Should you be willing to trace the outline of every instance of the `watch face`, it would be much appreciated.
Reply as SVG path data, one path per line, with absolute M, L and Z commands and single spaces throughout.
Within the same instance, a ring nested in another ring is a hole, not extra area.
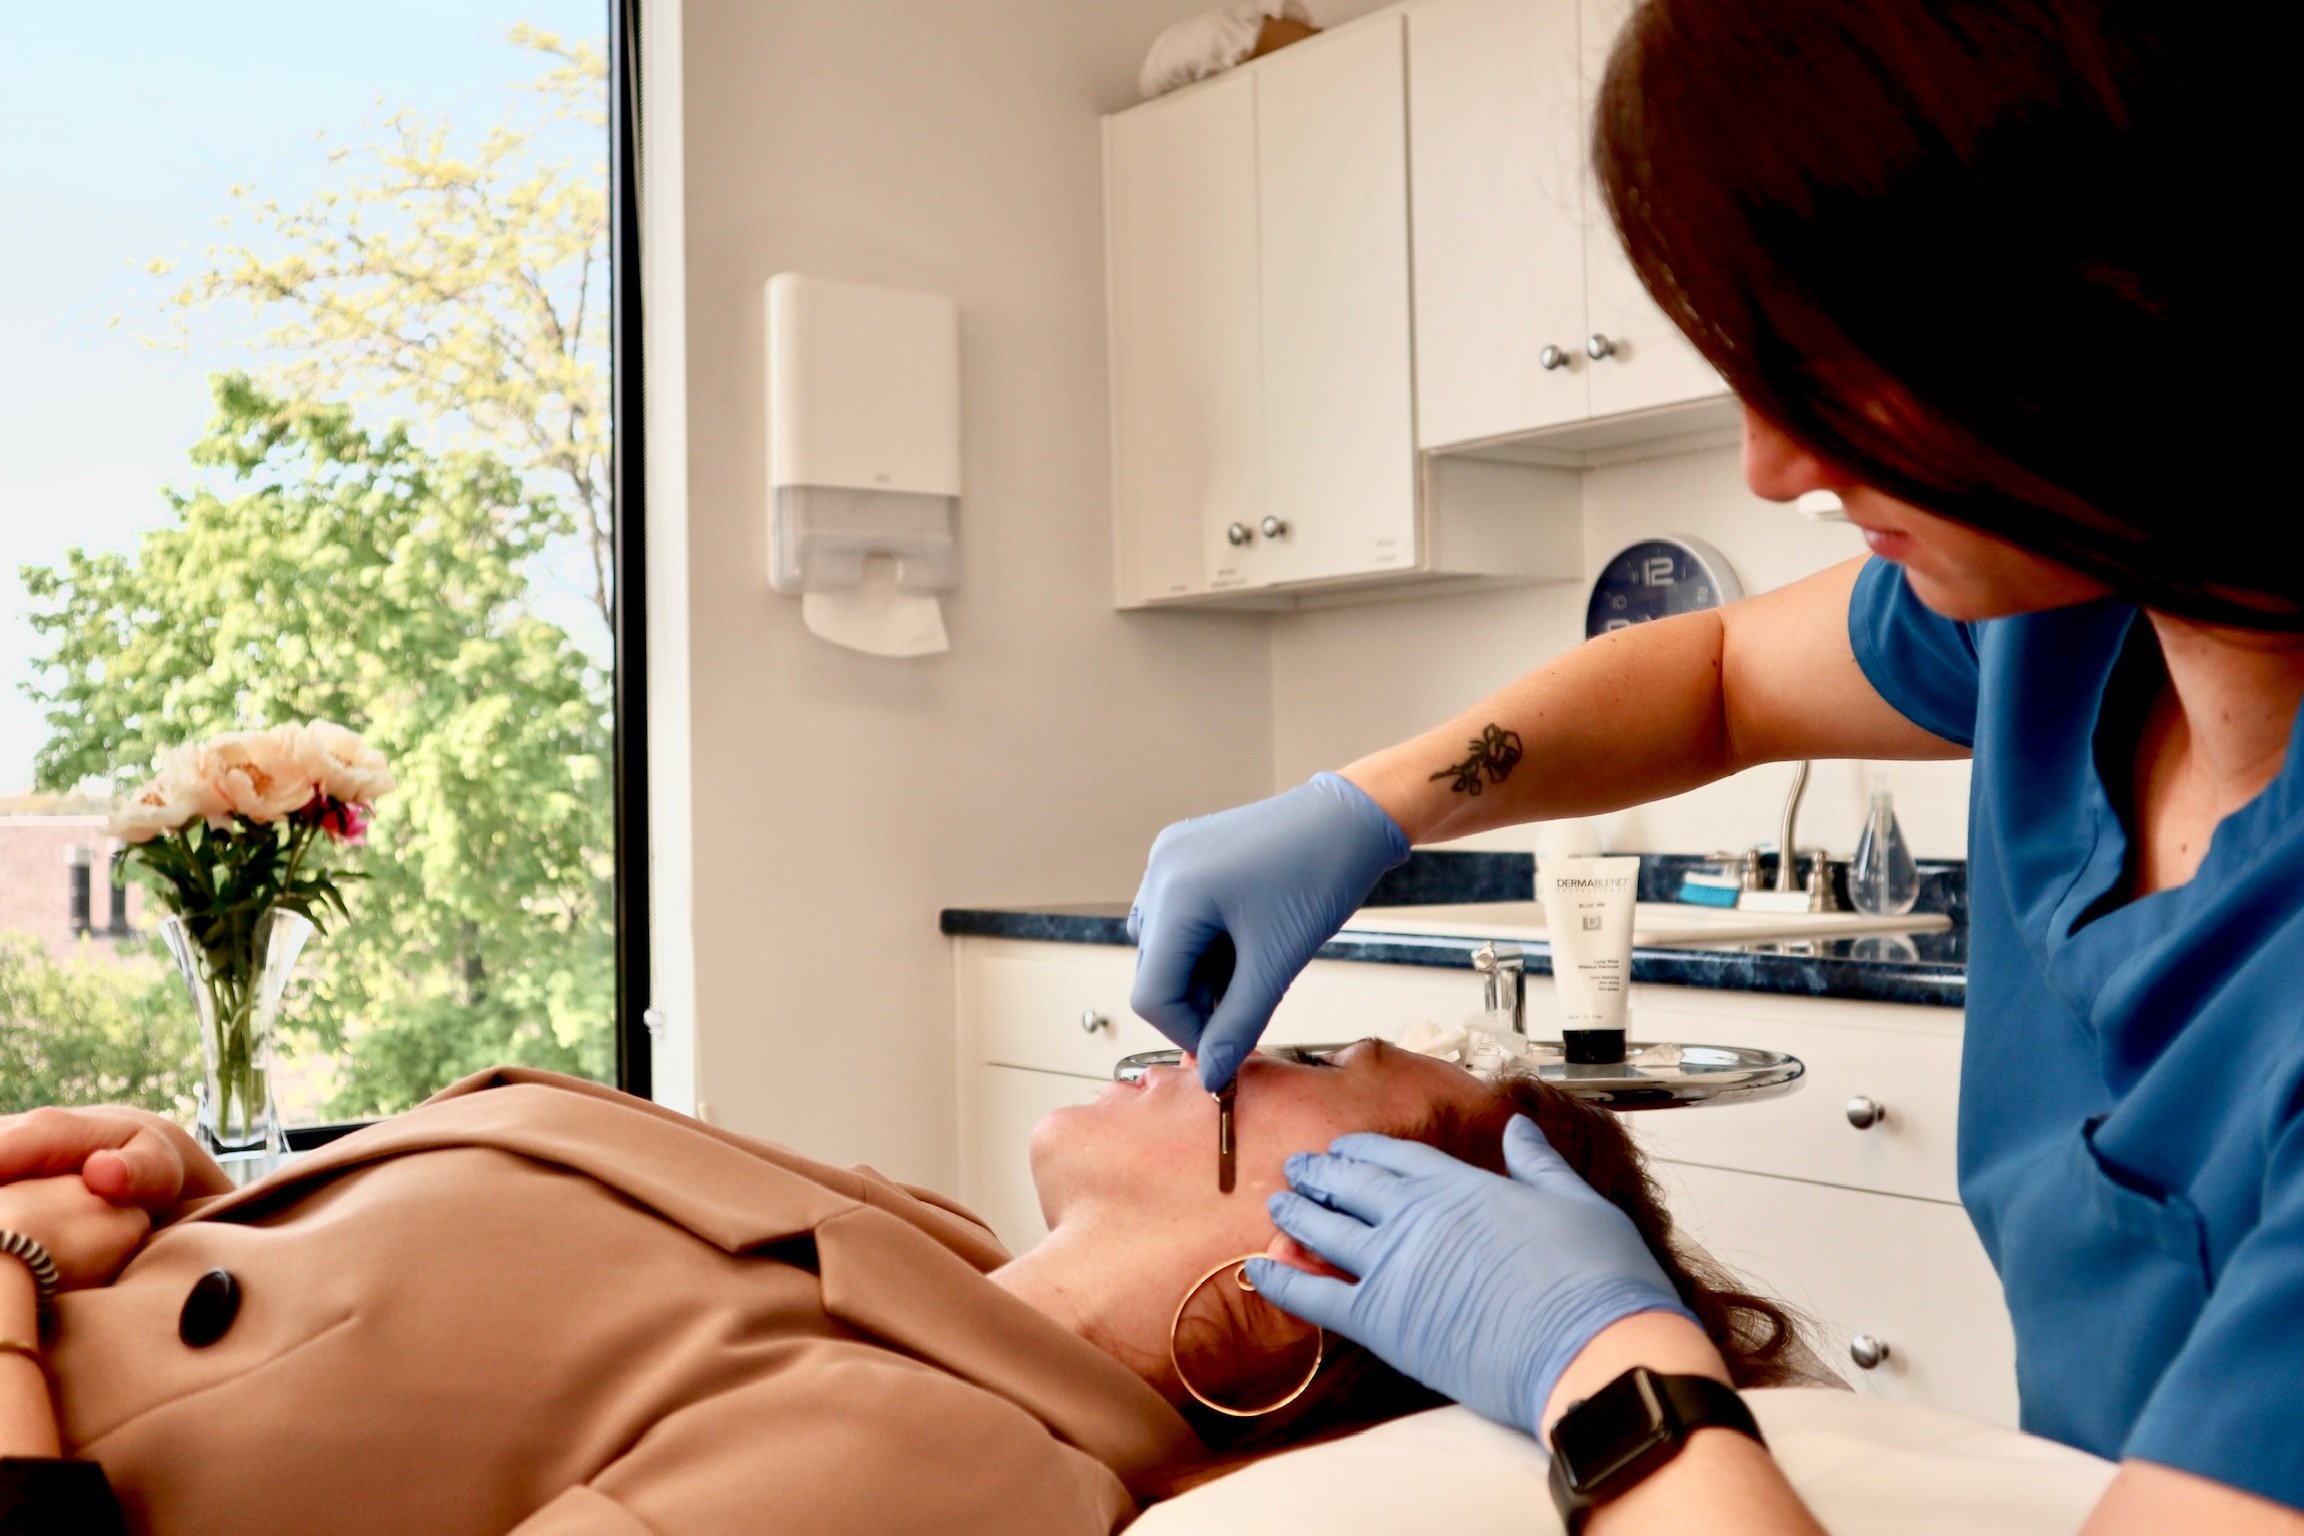
M 1740 586 L 1723 558 L 1693 540 L 1656 538 L 1635 542 L 1611 558 L 1595 581 L 1588 602 L 1586 626 L 1588 637 L 1658 619 L 1720 606 L 1741 596 Z
M 1643 1374 L 1635 1371 L 1616 1378 L 1591 1398 L 1571 1409 L 1554 1425 L 1553 1446 L 1572 1489 L 1581 1492 L 1599 1487 L 1621 1472 L 1646 1458 L 1672 1438 L 1663 1408 Z

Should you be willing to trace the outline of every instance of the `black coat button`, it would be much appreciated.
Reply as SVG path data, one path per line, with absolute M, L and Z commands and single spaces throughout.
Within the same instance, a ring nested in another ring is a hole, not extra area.
M 184 1304 L 179 1318 L 179 1336 L 188 1347 L 202 1348 L 217 1342 L 229 1330 L 239 1310 L 241 1291 L 235 1277 L 223 1269 L 214 1269 L 202 1275 L 193 1287 Z

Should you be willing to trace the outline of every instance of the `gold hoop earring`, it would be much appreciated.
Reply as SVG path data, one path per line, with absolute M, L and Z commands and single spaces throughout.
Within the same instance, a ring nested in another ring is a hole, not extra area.
M 1191 1397 L 1214 1412 L 1233 1418 L 1253 1418 L 1268 1415 L 1295 1402 L 1309 1390 L 1325 1359 L 1325 1329 L 1316 1329 L 1316 1344 L 1311 1363 L 1302 1381 L 1277 1400 L 1264 1406 L 1243 1409 L 1218 1402 L 1190 1381 L 1181 1361 L 1176 1339 L 1186 1310 L 1203 1287 L 1230 1269 L 1234 1285 L 1243 1292 L 1254 1293 L 1256 1289 L 1245 1268 L 1247 1261 L 1263 1254 L 1252 1254 L 1226 1260 L 1208 1271 L 1186 1290 L 1172 1319 L 1168 1342 L 1171 1364 L 1179 1382 Z

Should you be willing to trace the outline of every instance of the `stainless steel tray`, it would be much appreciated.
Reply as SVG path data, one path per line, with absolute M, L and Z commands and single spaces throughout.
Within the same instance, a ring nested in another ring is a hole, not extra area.
M 1627 1044 L 1628 1061 L 1616 1065 L 1567 1064 L 1558 1041 L 1531 1040 L 1513 1069 L 1534 1075 L 1563 1092 L 1620 1111 L 1646 1110 L 1760 1102 L 1796 1091 L 1806 1069 L 1798 1058 L 1779 1052 L 1742 1047 L 1692 1044 L 1674 1046 L 1635 1042 Z M 1113 1070 L 1115 1079 L 1133 1081 L 1152 1065 L 1181 1065 L 1182 1051 L 1171 1048 L 1122 1057 Z M 1355 1041 L 1332 1044 L 1260 1047 L 1260 1053 L 1294 1061 L 1341 1051 Z

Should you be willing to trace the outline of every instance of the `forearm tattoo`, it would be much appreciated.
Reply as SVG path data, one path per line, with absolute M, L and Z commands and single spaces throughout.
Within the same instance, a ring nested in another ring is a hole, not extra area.
M 1487 785 L 1504 783 L 1522 760 L 1524 749 L 1520 735 L 1492 723 L 1485 727 L 1480 736 L 1469 741 L 1465 759 L 1430 775 L 1429 781 L 1450 779 L 1452 791 L 1478 797 Z

